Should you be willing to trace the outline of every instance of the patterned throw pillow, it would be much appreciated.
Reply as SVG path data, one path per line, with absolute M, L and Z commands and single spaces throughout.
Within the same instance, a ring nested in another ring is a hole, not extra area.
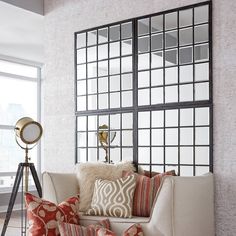
M 132 210 L 133 198 L 136 182 L 136 175 L 130 175 L 124 178 L 120 178 L 114 181 L 104 180 L 99 179 L 95 181 L 95 184 L 91 207 L 86 213 L 88 215 L 100 215 L 109 216 L 122 217 L 127 218 L 132 216 Z
M 29 224 L 29 231 L 28 236 L 54 236 L 59 235 L 58 222 L 66 222 L 74 224 L 79 224 L 79 217 L 77 213 L 79 208 L 79 197 L 72 197 L 61 203 L 57 207 L 57 205 L 51 202 L 44 200 L 29 193 L 25 193 L 25 199 Z
M 96 232 L 100 229 L 104 229 L 109 230 L 110 228 L 110 223 L 108 219 L 106 219 L 96 223 L 95 225 L 90 225 L 86 227 L 78 225 L 61 222 L 58 224 L 59 228 L 60 236 L 96 236 L 97 234 Z
M 133 202 L 133 215 L 136 216 L 141 216 L 146 217 L 150 216 L 150 214 L 155 197 L 158 190 L 160 186 L 163 176 L 168 175 L 173 175 L 173 172 L 167 172 L 160 174 L 155 175 L 154 177 L 150 178 L 144 175 L 136 174 L 131 173 L 133 172 L 125 172 L 124 170 L 123 174 L 123 178 L 124 177 L 132 175 L 136 175 L 136 185 Z

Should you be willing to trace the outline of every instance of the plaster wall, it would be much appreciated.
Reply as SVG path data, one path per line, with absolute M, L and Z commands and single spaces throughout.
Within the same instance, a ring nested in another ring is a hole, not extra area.
M 198 0 L 106 0 L 45 0 L 44 4 L 45 8 L 45 65 L 42 85 L 43 105 L 43 123 L 44 127 L 43 152 L 43 169 L 48 171 L 69 172 L 73 170 L 74 166 L 74 152 L 75 142 L 74 131 L 75 127 L 74 108 L 74 32 L 85 29 L 114 22 L 196 3 L 202 1 Z M 235 106 L 236 98 L 236 83 L 235 79 L 236 63 L 235 57 L 236 53 L 236 31 L 234 30 L 236 22 L 236 0 L 213 0 L 213 78 L 214 84 L 213 89 L 214 95 L 214 158 L 215 192 L 216 231 L 218 236 L 231 236 L 236 235 L 236 203 L 235 199 L 236 193 L 236 159 L 234 158 L 236 151 L 236 112 Z

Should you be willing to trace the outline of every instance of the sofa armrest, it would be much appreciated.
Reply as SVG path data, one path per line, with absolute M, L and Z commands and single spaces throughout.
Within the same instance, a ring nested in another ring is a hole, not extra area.
M 79 188 L 77 180 L 75 174 L 55 173 L 49 172 L 44 172 L 42 176 L 43 184 L 42 183 L 43 189 L 43 198 L 52 202 L 56 204 L 58 204 L 67 198 L 71 197 L 72 196 L 76 196 L 79 192 Z

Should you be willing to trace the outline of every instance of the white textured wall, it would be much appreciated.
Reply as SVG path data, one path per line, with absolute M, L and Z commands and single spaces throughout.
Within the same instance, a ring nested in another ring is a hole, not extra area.
M 45 0 L 45 19 L 46 35 L 45 40 L 46 64 L 44 72 L 44 79 L 42 85 L 44 103 L 43 108 L 44 131 L 43 169 L 48 170 L 68 172 L 73 169 L 74 163 L 74 85 L 74 52 L 73 48 L 74 36 L 73 32 L 85 29 L 126 19 L 195 3 L 201 1 L 195 0 L 102 0 Z M 236 236 L 236 160 L 235 156 L 236 152 L 236 110 L 235 106 L 236 100 L 236 33 L 235 29 L 236 19 L 236 0 L 213 0 L 213 54 L 214 106 L 214 167 L 216 179 L 216 214 L 217 236 Z

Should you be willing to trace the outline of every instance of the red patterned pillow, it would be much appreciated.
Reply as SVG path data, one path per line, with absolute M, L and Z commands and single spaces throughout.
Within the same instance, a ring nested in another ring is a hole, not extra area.
M 108 231 L 110 230 L 110 223 L 108 219 L 106 219 L 96 223 L 95 225 L 90 225 L 86 227 L 78 225 L 61 222 L 58 224 L 59 228 L 60 236 L 96 236 L 99 229 L 104 229 Z
M 144 175 L 136 174 L 136 186 L 134 194 L 133 205 L 133 215 L 136 216 L 141 216 L 146 217 L 150 216 L 150 214 L 155 197 L 161 183 L 162 177 L 166 175 L 173 175 L 173 173 L 171 172 L 167 172 L 159 174 L 158 174 L 151 178 L 148 177 Z M 134 173 L 130 172 L 123 171 L 123 177 L 133 174 Z
M 25 196 L 26 205 L 29 224 L 29 236 L 54 236 L 59 235 L 59 231 L 57 226 L 59 222 L 66 222 L 74 224 L 79 224 L 79 215 L 77 214 L 79 207 L 79 197 L 72 197 L 61 203 L 57 207 L 57 205 L 51 202 L 44 200 L 29 193 L 26 193 Z
M 110 230 L 105 228 L 100 228 L 96 230 L 96 236 L 116 236 L 116 234 Z
M 142 226 L 139 224 L 135 224 L 133 225 L 132 225 L 126 230 L 125 231 L 123 234 L 123 236 L 144 236 Z

